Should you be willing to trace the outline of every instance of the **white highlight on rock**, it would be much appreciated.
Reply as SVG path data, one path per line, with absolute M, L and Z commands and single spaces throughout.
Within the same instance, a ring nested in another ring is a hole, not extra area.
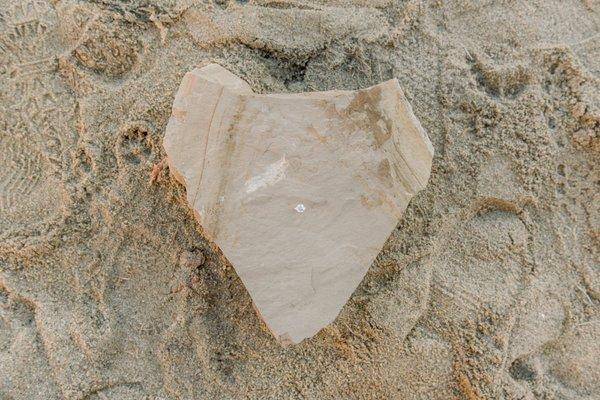
M 268 167 L 266 171 L 259 175 L 255 176 L 246 182 L 246 192 L 251 193 L 263 188 L 273 185 L 285 177 L 285 171 L 288 165 L 284 155 L 279 161 L 272 164 Z

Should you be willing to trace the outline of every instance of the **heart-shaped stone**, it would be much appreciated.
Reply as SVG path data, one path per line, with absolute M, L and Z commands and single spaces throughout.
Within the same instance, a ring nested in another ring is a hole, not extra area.
M 266 324 L 278 339 L 297 343 L 315 334 L 334 320 L 361 280 L 399 220 L 412 196 L 425 187 L 430 174 L 433 148 L 395 79 L 362 90 L 280 94 L 255 94 L 246 82 L 218 65 L 212 64 L 186 74 L 177 93 L 164 141 L 171 171 L 186 187 L 188 201 L 208 237 L 218 245 L 238 273 Z

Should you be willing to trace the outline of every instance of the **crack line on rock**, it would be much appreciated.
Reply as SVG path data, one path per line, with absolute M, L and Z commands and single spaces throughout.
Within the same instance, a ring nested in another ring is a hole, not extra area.
M 210 134 L 213 126 L 213 122 L 215 114 L 220 102 L 224 89 L 221 85 L 220 91 L 211 116 L 208 131 L 206 135 L 206 140 L 205 145 L 203 162 L 199 180 L 192 203 L 192 206 L 195 207 L 197 196 L 199 192 L 201 185 L 205 168 L 206 168 L 206 160 Z

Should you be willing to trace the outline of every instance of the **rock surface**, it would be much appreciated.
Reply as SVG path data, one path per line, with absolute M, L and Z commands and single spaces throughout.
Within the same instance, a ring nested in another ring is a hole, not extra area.
M 427 184 L 431 168 L 433 148 L 395 79 L 362 90 L 260 95 L 253 93 L 248 84 L 219 65 L 211 64 L 186 74 L 177 93 L 164 141 L 171 171 L 186 187 L 188 201 L 208 237 L 217 244 L 234 267 L 250 294 L 258 311 L 274 335 L 282 340 L 297 343 L 313 335 L 334 320 L 363 277 L 397 223 L 411 198 Z

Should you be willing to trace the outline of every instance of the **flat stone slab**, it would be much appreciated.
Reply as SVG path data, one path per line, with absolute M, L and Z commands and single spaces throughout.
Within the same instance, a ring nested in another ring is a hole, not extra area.
M 363 277 L 401 217 L 410 199 L 425 186 L 429 178 L 434 149 L 395 79 L 358 91 L 335 91 L 289 94 L 255 94 L 246 82 L 217 64 L 211 64 L 186 74 L 176 95 L 164 142 L 171 172 L 187 188 L 187 199 L 206 235 L 218 245 L 238 273 L 266 324 L 275 336 L 282 340 L 297 343 L 313 335 L 334 320 Z

